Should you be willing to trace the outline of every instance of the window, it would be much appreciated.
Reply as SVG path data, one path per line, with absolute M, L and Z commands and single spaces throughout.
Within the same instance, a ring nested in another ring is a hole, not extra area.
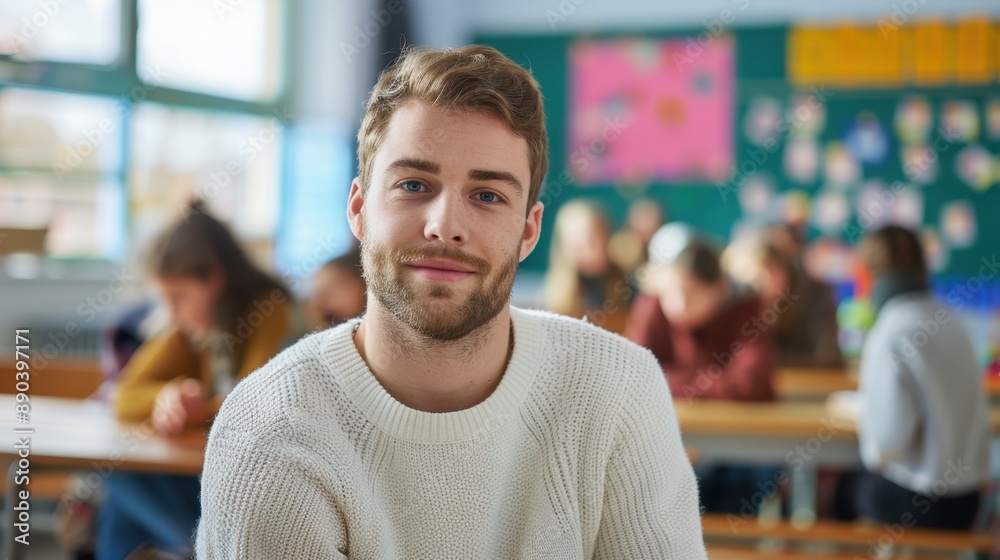
M 0 54 L 11 55 L 20 60 L 50 61 L 99 65 L 109 65 L 118 60 L 121 52 L 122 0 L 4 0 L 0 4 Z
M 231 225 L 238 236 L 245 238 L 269 238 L 275 234 L 279 189 L 281 142 L 285 124 L 276 117 L 269 118 L 233 113 L 173 108 L 158 104 L 144 103 L 135 111 L 131 133 L 128 184 L 134 239 L 140 243 L 181 213 L 185 202 L 194 194 L 204 198 L 217 216 Z
M 54 257 L 84 257 L 119 258 L 122 250 L 122 208 L 121 167 L 122 106 L 112 98 L 17 88 L 0 89 L 0 227 L 45 230 L 45 252 Z
M 162 84 L 172 88 L 246 100 L 271 101 L 281 89 L 282 31 L 282 6 L 275 0 L 208 1 L 202 0 L 141 0 L 139 4 L 138 67 L 142 79 L 149 81 L 153 76 L 144 75 L 155 71 L 163 75 Z

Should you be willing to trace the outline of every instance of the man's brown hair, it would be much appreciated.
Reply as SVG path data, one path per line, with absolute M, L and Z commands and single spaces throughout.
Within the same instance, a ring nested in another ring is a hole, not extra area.
M 926 276 L 928 272 L 924 252 L 918 236 L 910 230 L 896 225 L 890 225 L 881 228 L 867 235 L 862 242 L 860 248 L 860 254 L 862 261 L 869 271 L 873 279 L 880 278 L 887 275 L 901 273 L 913 273 Z
M 443 110 L 455 109 L 487 112 L 502 121 L 512 133 L 526 140 L 529 152 L 530 182 L 527 207 L 529 211 L 538 199 L 548 166 L 547 139 L 542 100 L 539 85 L 530 73 L 491 47 L 473 45 L 451 49 L 408 48 L 381 74 L 366 103 L 366 112 L 358 133 L 359 180 L 363 191 L 367 191 L 372 178 L 375 155 L 383 140 L 390 119 L 396 108 L 408 101 L 416 99 Z

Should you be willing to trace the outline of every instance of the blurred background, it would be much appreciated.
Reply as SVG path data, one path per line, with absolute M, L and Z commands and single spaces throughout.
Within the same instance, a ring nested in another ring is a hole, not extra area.
M 3 0 L 0 4 L 0 333 L 0 356 L 12 363 L 16 329 L 30 329 L 37 368 L 39 390 L 55 396 L 86 396 L 102 383 L 110 369 L 102 339 L 125 311 L 155 296 L 138 261 L 157 234 L 179 218 L 193 196 L 205 200 L 210 212 L 228 226 L 255 264 L 281 279 L 305 307 L 345 280 L 323 277 L 323 264 L 349 252 L 354 242 L 345 218 L 347 196 L 356 168 L 356 134 L 375 76 L 407 45 L 453 47 L 477 42 L 493 46 L 534 73 L 545 98 L 551 166 L 541 198 L 545 206 L 542 239 L 518 272 L 513 303 L 580 316 L 622 333 L 631 300 L 609 286 L 641 287 L 652 236 L 664 224 L 683 223 L 720 250 L 727 273 L 767 296 L 766 260 L 740 243 L 765 237 L 788 248 L 788 263 L 830 290 L 836 322 L 831 367 L 852 370 L 875 315 L 869 301 L 871 279 L 858 261 L 858 240 L 877 227 L 895 223 L 918 233 L 930 269 L 932 293 L 955 309 L 972 337 L 978 366 L 985 375 L 1000 376 L 1000 5 L 992 0 L 853 0 L 802 2 L 791 0 L 705 0 L 697 2 L 578 0 L 363 0 Z M 304 308 L 330 324 L 354 314 Z
M 565 202 L 584 197 L 600 204 L 613 231 L 626 225 L 629 206 L 641 198 L 659 207 L 662 219 L 688 222 L 724 243 L 765 223 L 791 222 L 810 244 L 810 269 L 836 286 L 839 301 L 853 295 L 851 243 L 869 228 L 894 221 L 920 230 L 931 254 L 937 290 L 943 294 L 977 271 L 1000 237 L 1000 222 L 991 218 L 1000 206 L 1000 118 L 997 4 L 985 0 L 806 3 L 777 0 L 726 0 L 670 5 L 651 2 L 472 2 L 420 0 L 393 2 L 129 0 L 6 0 L 0 7 L 0 281 L 2 327 L 60 331 L 73 318 L 82 328 L 57 348 L 60 356 L 96 354 L 96 333 L 114 307 L 143 291 L 141 281 L 124 281 L 117 292 L 92 302 L 116 271 L 134 277 L 132 260 L 193 194 L 203 197 L 261 264 L 282 274 L 301 296 L 316 266 L 348 249 L 351 238 L 342 213 L 355 166 L 354 137 L 373 78 L 403 45 L 456 46 L 472 42 L 489 43 L 533 71 L 545 94 L 552 163 L 544 195 L 547 222 L 541 243 L 522 266 L 514 300 L 540 306 L 555 214 Z M 965 305 L 985 361 L 1000 290 L 989 280 Z M 11 352 L 11 337 L 1 337 L 0 352 Z

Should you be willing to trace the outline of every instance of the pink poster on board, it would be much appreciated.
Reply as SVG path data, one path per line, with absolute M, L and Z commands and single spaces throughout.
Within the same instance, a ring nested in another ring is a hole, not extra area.
M 656 181 L 716 182 L 728 179 L 731 170 L 733 145 L 733 102 L 734 60 L 732 39 L 721 35 L 703 47 L 693 39 L 650 40 L 646 39 L 581 40 L 570 47 L 570 111 L 568 158 L 569 169 L 580 184 L 625 184 Z

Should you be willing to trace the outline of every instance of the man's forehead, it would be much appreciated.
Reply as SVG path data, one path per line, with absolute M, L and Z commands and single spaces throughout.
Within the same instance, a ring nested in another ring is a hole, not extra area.
M 500 119 L 486 112 L 456 109 L 444 111 L 420 102 L 408 102 L 397 109 L 391 117 L 385 136 L 376 156 L 376 167 L 385 171 L 396 162 L 402 160 L 426 162 L 445 170 L 465 172 L 480 169 L 504 171 L 515 175 L 526 184 L 530 173 L 530 167 L 527 141 L 511 132 Z

